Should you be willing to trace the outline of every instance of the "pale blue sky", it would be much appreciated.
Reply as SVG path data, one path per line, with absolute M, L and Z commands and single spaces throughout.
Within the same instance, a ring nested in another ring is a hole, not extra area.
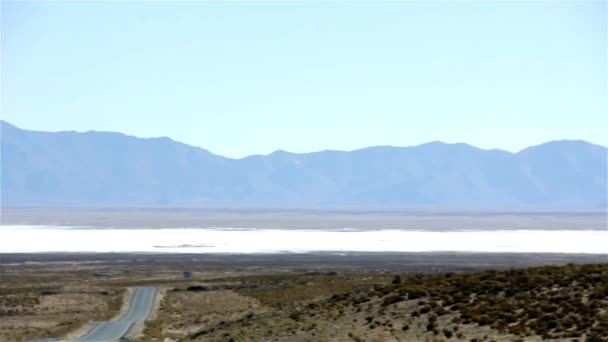
M 582 139 L 608 146 L 606 2 L 395 2 L 373 3 L 352 2 L 230 3 L 193 2 L 173 3 L 151 2 L 2 2 L 2 118 L 23 128 L 41 130 L 97 130 L 118 131 L 143 137 L 165 136 L 227 156 L 236 157 L 282 149 L 299 153 L 325 149 L 353 149 L 373 145 L 414 145 L 430 141 L 465 142 L 484 148 L 500 148 L 514 151 L 533 144 L 555 139 Z

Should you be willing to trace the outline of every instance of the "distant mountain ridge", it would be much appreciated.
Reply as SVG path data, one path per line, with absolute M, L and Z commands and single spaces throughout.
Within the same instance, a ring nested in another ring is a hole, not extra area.
M 104 205 L 113 206 L 162 205 L 266 205 L 273 206 L 346 205 L 566 206 L 589 207 L 607 207 L 607 148 L 583 141 L 552 141 L 513 153 L 501 150 L 483 150 L 467 144 L 450 144 L 435 142 L 409 147 L 375 146 L 352 151 L 324 151 L 309 153 L 295 153 L 276 151 L 268 155 L 254 155 L 239 159 L 228 158 L 166 138 L 139 138 L 111 132 L 43 132 L 23 130 L 1 120 L 1 198 L 3 206 L 37 206 Z

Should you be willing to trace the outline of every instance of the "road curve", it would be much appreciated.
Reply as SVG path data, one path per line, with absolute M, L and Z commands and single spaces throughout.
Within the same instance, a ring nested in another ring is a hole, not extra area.
M 76 342 L 107 342 L 116 340 L 125 335 L 130 327 L 136 322 L 146 320 L 151 312 L 157 289 L 153 287 L 135 287 L 130 306 L 127 314 L 119 320 L 106 321 L 99 324 L 87 334 L 73 341 Z

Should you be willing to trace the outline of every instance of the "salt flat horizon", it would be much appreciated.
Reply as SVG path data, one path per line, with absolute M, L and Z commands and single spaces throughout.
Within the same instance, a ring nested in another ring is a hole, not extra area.
M 129 229 L 34 225 L 0 225 L 0 253 L 90 252 L 224 253 L 240 253 L 244 254 L 267 253 L 347 252 L 464 252 L 608 254 L 608 231 L 592 230 L 473 230 L 441 231 L 385 229 L 353 230 L 348 228 L 324 230 L 312 229 L 277 229 L 228 227 L 216 228 L 177 228 Z

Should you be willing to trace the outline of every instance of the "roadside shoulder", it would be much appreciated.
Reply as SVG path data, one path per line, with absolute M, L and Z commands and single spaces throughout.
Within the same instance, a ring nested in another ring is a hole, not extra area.
M 86 335 L 102 322 L 94 321 L 89 321 L 81 326 L 81 327 L 67 334 L 63 337 L 62 341 L 72 341 L 82 337 Z M 130 287 L 127 287 L 124 292 L 123 297 L 123 301 L 120 309 L 118 313 L 113 317 L 112 317 L 111 321 L 119 320 L 124 317 L 125 317 L 129 310 L 131 303 L 133 297 L 134 289 Z

